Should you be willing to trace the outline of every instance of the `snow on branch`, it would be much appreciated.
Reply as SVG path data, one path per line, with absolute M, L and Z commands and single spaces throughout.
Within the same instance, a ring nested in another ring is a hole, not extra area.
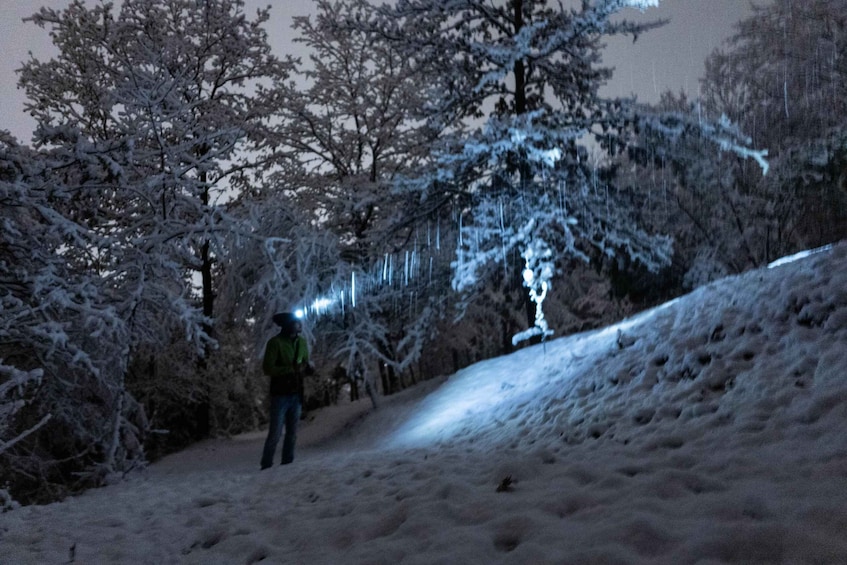
M 624 0 L 624 4 L 630 7 L 636 8 L 642 10 L 652 7 L 659 7 L 659 0 Z
M 731 152 L 745 159 L 754 159 L 760 167 L 763 175 L 767 175 L 769 168 L 767 149 L 754 149 L 750 146 L 752 139 L 741 132 L 737 125 L 733 124 L 725 114 L 716 122 L 703 121 L 695 113 L 667 112 L 657 113 L 641 112 L 633 119 L 652 142 L 658 145 L 658 150 L 672 159 L 674 154 L 673 149 L 681 139 L 689 135 L 701 137 L 715 144 L 723 151 Z
M 36 424 L 8 441 L 4 441 L 0 440 L 0 454 L 4 453 L 7 450 L 39 429 L 44 425 L 52 418 L 52 414 L 48 413 L 42 417 L 42 419 Z
M 3 380 L 0 384 L 0 435 L 5 435 L 9 427 L 13 415 L 25 406 L 24 390 L 29 384 L 39 385 L 43 376 L 43 369 L 24 371 L 13 366 L 7 365 L 0 358 L 0 376 Z M 14 438 L 7 440 L 0 437 L 0 454 L 42 427 L 52 417 L 49 413 L 44 415 L 38 423 L 21 432 Z

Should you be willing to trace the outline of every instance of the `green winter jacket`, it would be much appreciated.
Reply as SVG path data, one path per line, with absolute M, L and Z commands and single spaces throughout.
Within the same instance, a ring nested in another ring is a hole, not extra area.
M 299 393 L 302 397 L 303 389 L 303 373 L 309 362 L 308 346 L 304 338 L 300 336 L 293 339 L 279 333 L 267 342 L 262 365 L 264 374 L 270 377 L 270 395 L 285 395 Z

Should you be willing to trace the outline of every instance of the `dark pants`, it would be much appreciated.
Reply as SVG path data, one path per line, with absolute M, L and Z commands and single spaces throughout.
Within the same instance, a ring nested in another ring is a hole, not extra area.
M 301 415 L 301 402 L 298 394 L 271 396 L 270 411 L 270 419 L 268 433 L 264 446 L 261 462 L 261 468 L 265 469 L 272 466 L 274 453 L 279 442 L 284 427 L 285 432 L 283 443 L 281 464 L 287 464 L 293 462 L 297 430 L 297 426 Z

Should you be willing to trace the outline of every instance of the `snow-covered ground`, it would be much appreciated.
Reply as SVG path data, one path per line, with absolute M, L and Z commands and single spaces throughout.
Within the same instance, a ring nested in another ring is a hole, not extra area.
M 469 367 L 446 380 L 432 381 L 385 400 L 378 412 L 370 412 L 367 401 L 314 413 L 304 427 L 295 464 L 258 472 L 262 433 L 204 443 L 167 458 L 127 481 L 52 505 L 22 508 L 0 515 L 0 563 L 95 563 L 476 564 L 590 564 L 847 563 L 847 244 L 802 259 L 717 282 L 676 301 L 609 328 L 560 339 Z

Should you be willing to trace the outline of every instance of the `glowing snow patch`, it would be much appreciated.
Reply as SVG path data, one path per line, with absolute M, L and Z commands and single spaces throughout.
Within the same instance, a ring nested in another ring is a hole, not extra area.
M 772 268 L 799 260 L 810 256 L 817 253 L 828 251 L 832 248 L 832 244 L 813 249 L 804 251 L 788 256 L 781 258 L 767 265 L 767 267 Z
M 509 356 L 483 361 L 459 372 L 423 401 L 415 415 L 402 426 L 388 442 L 390 447 L 419 447 L 458 436 L 462 432 L 486 422 L 491 422 L 502 409 L 513 405 L 515 396 L 530 393 L 543 383 L 536 376 L 539 361 L 544 362 L 544 356 L 538 354 L 538 348 L 530 348 Z M 525 361 L 520 370 L 514 370 L 517 359 Z
M 617 348 L 619 332 L 634 329 L 647 322 L 663 309 L 675 303 L 676 299 L 603 329 L 562 338 L 521 350 L 509 355 L 480 362 L 458 372 L 421 402 L 415 413 L 388 439 L 386 447 L 403 449 L 429 446 L 442 441 L 476 438 L 484 431 L 490 433 L 509 425 L 516 407 L 530 403 L 539 397 L 538 390 L 553 381 L 558 388 L 566 380 L 568 367 L 574 360 L 598 351 L 607 351 Z

